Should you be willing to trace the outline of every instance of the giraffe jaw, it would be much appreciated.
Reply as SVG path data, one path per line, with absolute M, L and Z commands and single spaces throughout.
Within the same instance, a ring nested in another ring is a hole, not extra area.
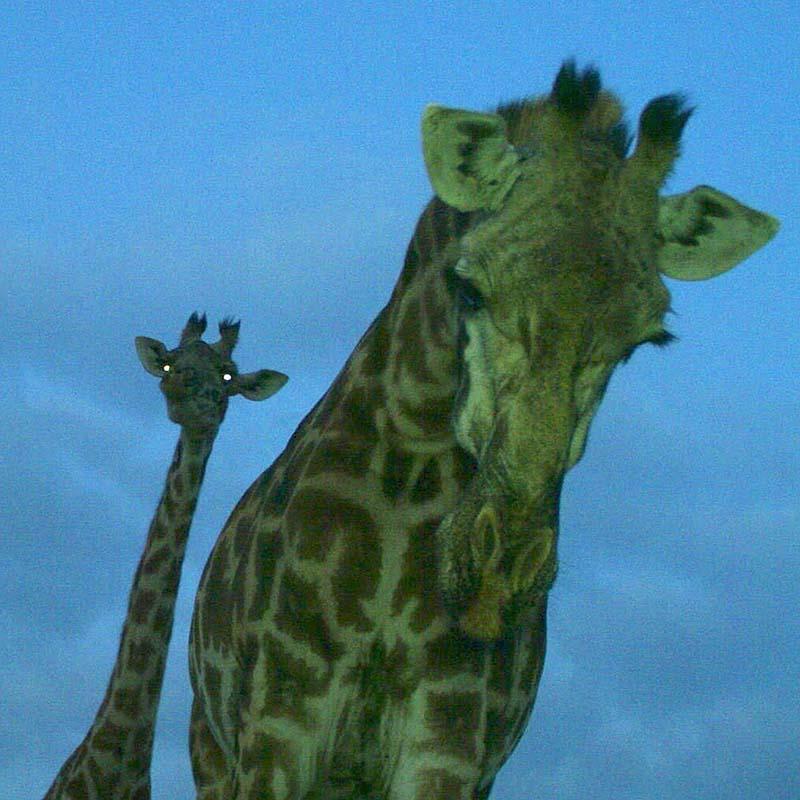
M 558 490 L 548 493 L 547 503 L 523 504 L 516 498 L 495 495 L 487 500 L 474 485 L 469 487 L 456 509 L 441 522 L 436 534 L 439 590 L 446 610 L 461 631 L 471 638 L 486 641 L 496 640 L 512 630 L 529 610 L 546 596 L 555 579 L 557 568 L 558 506 Z M 474 483 L 482 484 L 479 474 Z
M 534 532 L 527 543 L 510 557 L 511 567 L 508 576 L 500 566 L 485 565 L 480 575 L 474 597 L 468 604 L 465 611 L 457 620 L 459 628 L 471 638 L 486 641 L 494 641 L 516 626 L 527 610 L 538 603 L 548 592 L 554 582 L 557 565 L 555 552 L 556 532 L 553 528 L 543 528 Z
M 213 436 L 219 428 L 224 415 L 224 411 L 216 414 L 205 413 L 199 413 L 197 409 L 183 403 L 174 401 L 167 397 L 167 412 L 170 420 L 189 433 L 201 437 Z

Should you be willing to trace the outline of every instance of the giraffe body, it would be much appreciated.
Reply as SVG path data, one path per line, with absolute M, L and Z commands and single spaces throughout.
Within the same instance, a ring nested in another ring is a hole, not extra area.
M 170 351 L 156 340 L 138 336 L 136 343 L 141 362 L 149 372 L 162 378 L 161 384 L 170 418 L 182 427 L 166 480 L 134 578 L 116 662 L 105 695 L 91 727 L 81 744 L 71 753 L 45 796 L 45 800 L 148 800 L 150 796 L 150 764 L 157 711 L 173 622 L 175 605 L 187 539 L 207 463 L 230 396 L 241 392 L 251 399 L 265 399 L 284 385 L 286 376 L 268 369 L 240 376 L 230 357 L 238 336 L 238 325 L 227 322 L 220 324 L 221 341 L 211 346 L 200 340 L 207 322 L 193 314 L 184 329 L 179 348 Z
M 423 150 L 436 195 L 420 218 L 393 296 L 359 343 L 331 387 L 297 429 L 284 452 L 242 497 L 222 532 L 201 579 L 191 631 L 190 668 L 194 692 L 191 738 L 192 759 L 199 800 L 483 800 L 527 725 L 544 661 L 547 593 L 555 577 L 559 494 L 563 475 L 581 456 L 591 419 L 615 366 L 643 342 L 665 343 L 669 294 L 660 275 L 702 280 L 726 270 L 772 238 L 775 221 L 706 186 L 675 198 L 659 198 L 659 190 L 674 160 L 688 112 L 677 96 L 660 97 L 645 108 L 632 156 L 618 101 L 601 89 L 597 73 L 564 66 L 549 96 L 503 107 L 494 115 L 430 107 L 423 119 Z

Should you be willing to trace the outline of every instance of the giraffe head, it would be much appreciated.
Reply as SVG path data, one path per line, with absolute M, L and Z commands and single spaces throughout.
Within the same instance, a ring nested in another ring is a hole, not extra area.
M 690 113 L 682 97 L 670 94 L 651 101 L 641 114 L 633 154 L 619 101 L 602 89 L 597 71 L 579 72 L 569 62 L 562 67 L 548 96 L 503 107 L 495 115 L 430 106 L 422 122 L 424 156 L 432 185 L 441 199 L 462 211 L 474 212 L 477 220 L 445 265 L 459 321 L 459 375 L 453 422 L 457 441 L 478 460 L 478 473 L 455 512 L 446 518 L 439 530 L 440 578 L 444 598 L 465 631 L 479 638 L 495 638 L 514 608 L 523 610 L 548 590 L 555 576 L 559 493 L 564 475 L 582 456 L 590 423 L 615 368 L 643 344 L 664 345 L 672 339 L 665 322 L 671 297 L 662 277 L 701 281 L 725 272 L 769 241 L 778 229 L 777 221 L 708 186 L 664 198 L 659 192 L 678 155 L 681 133 Z
M 201 339 L 207 324 L 205 314 L 201 318 L 194 312 L 184 328 L 178 347 L 169 351 L 161 341 L 145 337 L 136 337 L 135 343 L 139 359 L 147 371 L 161 379 L 161 388 L 166 400 L 169 418 L 188 432 L 203 435 L 214 434 L 224 418 L 229 397 L 239 394 L 251 400 L 263 400 L 278 391 L 289 380 L 285 374 L 271 370 L 261 370 L 250 373 L 239 373 L 231 355 L 237 342 L 240 323 L 226 319 L 219 324 L 220 340 L 214 344 L 208 344 Z

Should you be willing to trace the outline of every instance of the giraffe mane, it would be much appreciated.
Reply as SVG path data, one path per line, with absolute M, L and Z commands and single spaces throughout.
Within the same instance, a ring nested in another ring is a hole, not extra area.
M 510 143 L 524 151 L 535 140 L 541 120 L 553 110 L 557 112 L 551 127 L 558 131 L 566 125 L 578 131 L 582 138 L 606 141 L 619 158 L 623 159 L 627 156 L 632 139 L 628 123 L 622 119 L 623 109 L 618 99 L 609 92 L 603 90 L 599 72 L 591 66 L 579 72 L 573 60 L 563 63 L 549 95 L 527 97 L 500 104 L 495 111 L 506 121 Z
M 560 135 L 566 127 L 576 131 L 579 140 L 605 142 L 621 160 L 627 159 L 634 138 L 629 125 L 623 118 L 623 107 L 615 96 L 602 88 L 599 72 L 590 66 L 579 72 L 573 59 L 562 64 L 549 95 L 523 98 L 500 104 L 495 111 L 506 121 L 509 142 L 523 152 L 535 149 L 536 137 L 543 135 Z M 673 93 L 657 97 L 646 105 L 639 118 L 637 147 L 630 161 L 646 161 L 654 155 L 661 169 L 653 169 L 653 179 L 662 181 L 679 154 L 680 139 L 686 123 L 694 111 L 683 94 Z M 553 109 L 557 112 L 554 119 L 549 118 Z

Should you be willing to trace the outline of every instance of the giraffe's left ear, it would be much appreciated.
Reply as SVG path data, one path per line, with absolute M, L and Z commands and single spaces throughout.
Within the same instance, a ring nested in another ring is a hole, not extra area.
M 278 371 L 265 369 L 254 372 L 235 375 L 232 393 L 238 393 L 250 400 L 263 400 L 273 395 L 283 387 L 288 380 L 288 376 Z
M 164 365 L 166 357 L 168 351 L 163 343 L 157 340 L 147 337 L 140 336 L 135 338 L 135 344 L 138 356 L 140 361 L 146 370 L 151 374 L 158 377 L 164 377 Z
M 479 209 L 494 210 L 499 208 L 519 175 L 519 155 L 508 140 L 505 120 L 497 114 L 481 113 L 430 105 L 425 109 L 422 120 L 422 142 L 425 163 L 433 189 L 444 202 L 462 211 L 470 211 Z
M 658 265 L 660 271 L 667 276 L 681 280 L 703 280 L 712 278 L 729 270 L 769 242 L 779 230 L 779 222 L 774 217 L 745 206 L 732 197 L 708 186 L 699 186 L 686 193 L 661 198 L 658 221 L 660 247 Z

